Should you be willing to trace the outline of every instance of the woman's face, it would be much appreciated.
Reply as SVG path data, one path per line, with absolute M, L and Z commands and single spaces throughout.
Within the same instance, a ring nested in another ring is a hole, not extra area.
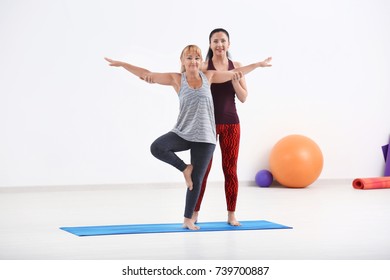
M 202 59 L 200 55 L 197 52 L 193 51 L 189 51 L 184 54 L 182 59 L 182 63 L 185 68 L 185 69 L 187 72 L 192 71 L 198 71 L 200 68 L 202 63 Z
M 210 47 L 213 52 L 213 55 L 216 56 L 226 56 L 226 54 L 229 48 L 230 44 L 229 40 L 227 36 L 224 32 L 217 32 L 213 34 L 210 40 Z

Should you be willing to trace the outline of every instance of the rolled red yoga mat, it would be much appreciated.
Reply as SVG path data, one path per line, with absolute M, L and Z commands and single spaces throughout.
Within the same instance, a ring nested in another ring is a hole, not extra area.
M 353 180 L 352 184 L 355 189 L 381 189 L 390 188 L 390 176 L 386 176 L 388 177 L 383 177 L 363 178 L 358 178 Z

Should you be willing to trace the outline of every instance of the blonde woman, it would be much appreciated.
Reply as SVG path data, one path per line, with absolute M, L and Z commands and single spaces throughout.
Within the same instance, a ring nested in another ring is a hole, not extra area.
M 183 50 L 180 57 L 182 73 L 158 73 L 124 62 L 105 58 L 111 66 L 122 67 L 134 75 L 150 83 L 172 86 L 178 95 L 180 104 L 179 114 L 176 124 L 172 130 L 156 139 L 151 146 L 151 152 L 157 158 L 173 166 L 183 173 L 187 187 L 183 227 L 193 230 L 198 230 L 199 228 L 192 219 L 193 212 L 199 195 L 203 178 L 213 154 L 216 142 L 216 136 L 213 101 L 210 90 L 210 83 L 220 83 L 234 79 L 238 79 L 257 68 L 270 66 L 271 58 L 230 71 L 201 71 L 203 60 L 200 48 L 195 45 L 188 45 Z M 190 149 L 191 163 L 187 164 L 175 154 Z

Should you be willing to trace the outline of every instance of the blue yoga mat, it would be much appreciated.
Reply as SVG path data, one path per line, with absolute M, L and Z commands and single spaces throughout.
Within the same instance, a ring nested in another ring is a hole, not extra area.
M 98 226 L 67 227 L 61 227 L 60 229 L 71 233 L 78 236 L 88 236 L 107 235 L 130 234 L 164 233 L 183 232 L 196 232 L 219 231 L 232 231 L 255 230 L 284 229 L 291 229 L 292 227 L 287 226 L 263 220 L 256 220 L 254 221 L 242 221 L 240 226 L 232 226 L 225 222 L 206 222 L 196 224 L 200 226 L 200 230 L 193 231 L 182 227 L 182 223 L 149 224 L 114 225 Z

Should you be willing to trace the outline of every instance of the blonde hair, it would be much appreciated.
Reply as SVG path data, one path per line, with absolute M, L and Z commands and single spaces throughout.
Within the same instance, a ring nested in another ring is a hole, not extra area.
M 203 59 L 202 55 L 201 50 L 198 46 L 194 45 L 187 45 L 183 50 L 180 56 L 181 63 L 185 55 L 189 53 L 195 53 L 199 56 L 200 56 L 202 62 L 203 60 Z M 183 64 L 182 63 L 181 69 L 181 73 L 185 72 L 185 68 Z

